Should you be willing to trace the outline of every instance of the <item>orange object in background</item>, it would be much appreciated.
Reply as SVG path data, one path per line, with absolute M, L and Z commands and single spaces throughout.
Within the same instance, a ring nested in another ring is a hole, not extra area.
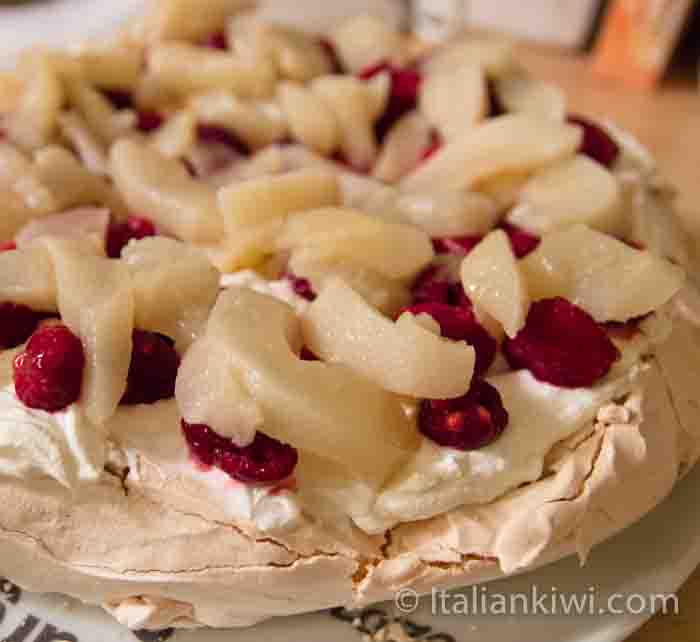
M 594 49 L 593 62 L 594 72 L 602 76 L 622 81 L 631 86 L 644 89 L 654 88 L 661 81 L 695 0 L 613 0 L 605 18 L 601 33 Z

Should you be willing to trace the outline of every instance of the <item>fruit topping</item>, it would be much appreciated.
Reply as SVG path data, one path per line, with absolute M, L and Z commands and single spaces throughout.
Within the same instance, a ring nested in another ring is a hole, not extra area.
M 563 298 L 557 297 L 536 302 L 530 307 L 525 326 L 515 338 L 506 340 L 503 350 L 507 360 L 514 369 L 527 368 L 539 380 L 558 386 L 571 388 L 592 386 L 609 372 L 613 364 L 621 356 L 603 328 L 585 311 Z
M 298 452 L 291 446 L 258 432 L 250 445 L 245 447 L 237 447 L 232 441 L 221 436 L 204 424 L 189 424 L 182 420 L 182 429 L 192 455 L 203 465 L 217 467 L 236 480 L 245 483 L 272 483 L 284 480 L 292 474 L 298 462 Z
M 457 399 L 445 400 L 426 400 L 422 402 L 419 415 L 419 426 L 422 433 L 439 445 L 464 451 L 480 449 L 489 445 L 498 439 L 505 429 L 509 420 L 508 413 L 504 407 L 498 390 L 485 381 L 476 379 L 467 394 Z
M 80 398 L 85 358 L 82 342 L 63 324 L 43 326 L 31 336 L 25 350 L 16 357 L 14 363 L 14 383 L 17 396 L 28 407 L 53 412 L 62 410 Z
M 133 239 L 139 240 L 148 237 L 157 236 L 157 231 L 153 222 L 144 217 L 131 216 L 123 223 L 113 222 L 108 226 L 106 245 L 107 256 L 111 258 L 119 258 L 124 247 Z
M 203 42 L 203 46 L 224 51 L 228 49 L 228 41 L 226 33 L 223 31 L 218 31 L 209 35 Z
M 291 272 L 287 271 L 283 276 L 290 284 L 294 293 L 308 301 L 313 301 L 317 296 L 309 280 L 305 278 L 301 278 L 295 275 Z
M 358 75 L 361 80 L 369 80 L 382 73 L 386 72 L 390 75 L 391 83 L 388 103 L 384 113 L 377 122 L 375 128 L 377 138 L 381 141 L 396 122 L 407 113 L 416 109 L 422 80 L 421 74 L 418 70 L 410 68 L 399 68 L 388 62 L 384 61 L 360 71 Z
M 620 149 L 618 145 L 606 131 L 600 126 L 588 119 L 577 115 L 570 115 L 567 119 L 569 123 L 577 125 L 583 128 L 583 139 L 579 151 L 582 154 L 588 156 L 608 168 L 612 167 L 619 155 Z
M 16 243 L 13 241 L 8 241 L 0 243 L 0 252 L 12 251 L 17 249 Z
M 142 330 L 135 330 L 132 337 L 133 346 L 127 382 L 127 387 L 120 403 L 124 405 L 151 404 L 163 399 L 173 398 L 175 391 L 175 383 L 180 362 L 180 358 L 174 347 L 173 341 L 168 336 Z
M 164 117 L 159 113 L 153 110 L 139 110 L 137 116 L 137 128 L 144 133 L 150 133 L 160 128 L 164 122 Z
M 447 238 L 438 238 L 433 240 L 433 246 L 436 254 L 451 254 L 466 255 L 481 241 L 483 237 L 476 235 Z
M 197 136 L 200 143 L 207 144 L 219 144 L 230 148 L 242 155 L 246 155 L 250 154 L 250 150 L 248 146 L 228 129 L 214 124 L 203 123 L 198 125 L 197 130 Z
M 479 323 L 473 311 L 468 307 L 459 307 L 433 302 L 414 305 L 407 310 L 414 315 L 426 314 L 430 316 L 439 324 L 442 336 L 455 341 L 464 341 L 475 349 L 476 354 L 475 375 L 482 375 L 488 370 L 494 361 L 497 349 L 497 342 Z
M 537 236 L 515 225 L 508 223 L 503 223 L 501 227 L 508 237 L 514 254 L 519 259 L 523 258 L 535 250 L 539 246 L 541 239 Z
M 32 334 L 36 329 L 40 321 L 47 315 L 36 312 L 26 305 L 5 302 L 0 304 L 0 350 L 18 346 L 25 342 Z

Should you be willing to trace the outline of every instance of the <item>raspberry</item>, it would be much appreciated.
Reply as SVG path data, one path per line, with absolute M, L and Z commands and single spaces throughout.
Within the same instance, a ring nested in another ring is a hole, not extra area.
M 437 266 L 431 266 L 422 272 L 418 277 L 412 288 L 413 304 L 432 303 L 440 303 L 449 304 L 450 300 L 450 282 L 441 278 L 440 271 Z
M 206 425 L 200 424 L 189 424 L 183 420 L 181 425 L 185 438 L 192 453 L 202 464 L 219 468 L 233 478 L 244 483 L 271 483 L 284 480 L 292 474 L 298 462 L 298 452 L 291 446 L 283 443 L 260 432 L 256 433 L 254 441 L 248 446 L 242 448 L 237 446 L 230 440 L 219 435 Z
M 408 311 L 415 315 L 422 314 L 429 314 L 440 326 L 442 336 L 457 341 L 464 341 L 475 348 L 476 356 L 475 371 L 477 375 L 484 374 L 490 367 L 494 361 L 498 346 L 496 340 L 480 325 L 471 309 L 467 307 L 459 307 L 447 305 L 440 303 L 427 303 L 411 306 Z
M 386 61 L 382 61 L 359 72 L 358 77 L 363 80 L 368 80 L 381 73 L 388 72 L 391 78 L 391 84 L 389 100 L 385 112 L 376 123 L 375 130 L 380 143 L 394 124 L 403 116 L 417 107 L 419 93 L 422 80 L 421 72 L 413 68 L 399 68 Z
M 124 405 L 151 404 L 163 399 L 168 399 L 174 396 L 176 378 L 181 359 L 174 348 L 174 343 L 170 338 L 160 334 L 141 330 L 134 330 L 132 337 L 132 353 L 127 382 L 127 387 L 120 403 Z
M 298 277 L 291 272 L 288 271 L 284 273 L 283 278 L 289 281 L 293 291 L 299 296 L 309 301 L 315 300 L 317 295 L 308 279 Z
M 134 216 L 130 216 L 125 223 L 111 222 L 107 232 L 106 248 L 107 254 L 110 258 L 119 258 L 124 247 L 133 239 L 137 240 L 157 235 L 157 231 L 154 224 L 148 218 Z
M 10 251 L 18 249 L 17 248 L 17 244 L 13 241 L 6 241 L 8 242 L 4 242 L 0 243 L 0 252 Z
M 428 160 L 436 153 L 441 149 L 443 143 L 438 133 L 433 131 L 429 145 L 424 149 L 421 155 L 420 162 L 424 162 Z
M 6 302 L 0 304 L 0 349 L 14 348 L 25 342 L 34 333 L 39 323 L 48 316 L 35 311 L 24 305 Z
M 299 358 L 305 361 L 320 361 L 317 355 L 313 353 L 310 349 L 305 346 L 303 346 L 300 353 Z
M 320 38 L 320 44 L 329 59 L 331 66 L 331 73 L 336 74 L 343 74 L 344 70 L 335 46 L 328 38 Z
M 603 128 L 591 121 L 583 117 L 576 115 L 570 115 L 567 119 L 569 123 L 577 125 L 583 128 L 583 139 L 580 147 L 579 152 L 586 155 L 609 169 L 613 165 L 619 156 L 620 150 L 619 146 Z
M 214 49 L 223 50 L 228 50 L 228 42 L 226 33 L 223 31 L 213 33 L 209 36 L 202 42 L 203 46 Z
M 456 399 L 444 400 L 424 400 L 421 405 L 419 416 L 419 426 L 422 433 L 439 445 L 464 451 L 480 449 L 496 441 L 504 431 L 509 421 L 508 413 L 504 407 L 498 390 L 483 380 L 475 379 L 466 395 Z
M 508 223 L 504 223 L 500 226 L 507 235 L 510 241 L 513 252 L 518 259 L 523 258 L 535 250 L 539 246 L 541 239 L 519 227 Z
M 164 117 L 159 113 L 153 110 L 139 110 L 137 114 L 137 128 L 144 133 L 148 133 L 156 130 L 160 128 L 164 122 Z
M 217 125 L 204 123 L 197 126 L 197 134 L 199 142 L 206 144 L 219 144 L 230 148 L 242 155 L 248 155 L 251 151 L 245 143 L 228 130 Z
M 82 343 L 65 325 L 58 324 L 41 327 L 31 337 L 24 352 L 20 353 L 14 360 L 14 383 L 17 396 L 27 407 L 52 412 L 60 411 L 76 401 L 80 396 L 85 359 Z
M 433 239 L 433 245 L 434 249 L 437 254 L 449 254 L 466 255 L 481 241 L 483 237 L 475 235 L 469 235 L 458 237 L 449 237 Z
M 515 338 L 506 341 L 503 349 L 505 357 L 514 369 L 528 368 L 537 379 L 557 386 L 571 388 L 591 386 L 608 373 L 613 364 L 621 355 L 604 330 L 588 313 L 565 299 L 558 297 L 533 303 L 528 314 L 526 325 Z

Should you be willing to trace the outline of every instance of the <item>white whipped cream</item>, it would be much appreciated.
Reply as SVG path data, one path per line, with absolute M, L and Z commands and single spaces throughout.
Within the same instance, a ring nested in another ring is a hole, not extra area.
M 49 477 L 70 488 L 85 482 L 95 482 L 101 475 L 106 459 L 106 433 L 87 419 L 79 404 L 73 404 L 63 411 L 52 413 L 28 408 L 17 397 L 13 386 L 8 386 L 0 390 L 0 475 L 16 477 L 22 479 Z
M 303 313 L 309 302 L 295 293 L 289 281 L 285 279 L 269 281 L 264 278 L 253 270 L 244 270 L 233 273 L 222 275 L 220 283 L 222 288 L 237 287 L 246 287 L 262 294 L 268 295 L 288 304 L 299 314 Z
M 250 485 L 239 483 L 220 470 L 213 468 L 205 470 L 200 469 L 190 460 L 188 448 L 181 432 L 179 411 L 175 400 L 166 400 L 150 405 L 120 406 L 107 424 L 109 434 L 118 447 L 125 451 L 130 467 L 129 477 L 135 480 L 139 478 L 138 455 L 143 457 L 157 467 L 161 474 L 168 480 L 194 482 L 205 491 L 206 499 L 231 521 L 248 521 L 253 523 L 258 530 L 265 532 L 285 531 L 295 527 L 301 519 L 301 503 L 296 493 L 288 490 L 276 490 L 274 485 Z

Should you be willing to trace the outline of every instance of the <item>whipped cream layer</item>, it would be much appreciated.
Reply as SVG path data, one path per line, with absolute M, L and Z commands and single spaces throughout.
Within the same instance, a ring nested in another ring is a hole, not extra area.
M 95 482 L 101 475 L 105 464 L 107 444 L 105 431 L 88 420 L 79 404 L 73 404 L 63 411 L 52 413 L 28 408 L 17 397 L 13 386 L 8 386 L 0 390 L 0 475 L 15 477 L 25 480 L 49 476 L 65 486 L 73 488 L 79 484 Z

